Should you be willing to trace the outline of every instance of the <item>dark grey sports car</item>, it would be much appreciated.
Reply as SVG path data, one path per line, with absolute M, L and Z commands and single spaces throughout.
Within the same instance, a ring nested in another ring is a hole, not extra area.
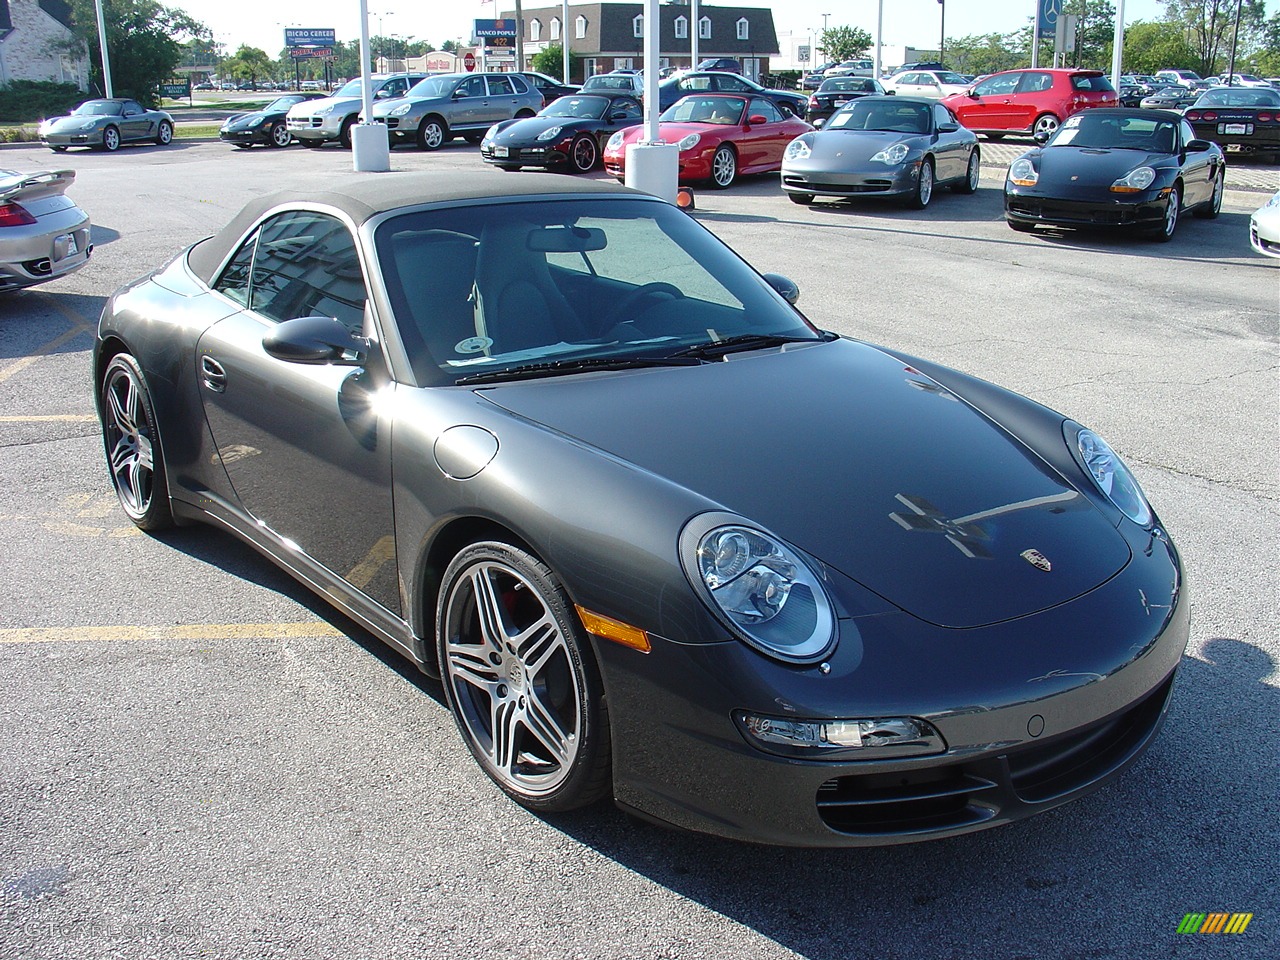
M 605 797 L 649 818 L 736 838 L 805 846 L 858 846 L 953 835 L 1024 817 L 1087 793 L 1130 764 L 1152 740 L 1163 718 L 1189 628 L 1179 554 L 1124 463 L 1095 433 L 1048 409 L 964 373 L 814 329 L 794 307 L 795 285 L 760 275 L 674 205 L 607 183 L 505 179 L 499 195 L 490 176 L 431 173 L 343 179 L 255 200 L 222 231 L 113 295 L 103 311 L 93 373 L 110 473 L 124 511 L 144 530 L 195 520 L 238 535 L 441 680 L 461 734 L 479 765 L 510 797 L 539 812 L 573 809 Z
M 910 208 L 923 209 L 931 202 L 936 186 L 949 184 L 955 192 L 972 194 L 979 188 L 980 156 L 976 134 L 962 126 L 946 106 L 931 99 L 897 96 L 864 96 L 841 107 L 820 130 L 798 137 L 785 149 L 781 173 L 782 187 L 792 201 L 807 206 L 817 197 L 848 198 L 882 196 L 902 199 Z

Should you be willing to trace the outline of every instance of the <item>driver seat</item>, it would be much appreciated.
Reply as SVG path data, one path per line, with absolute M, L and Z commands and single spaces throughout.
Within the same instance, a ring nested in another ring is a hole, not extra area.
M 476 294 L 480 323 L 484 329 L 476 332 L 493 340 L 493 353 L 503 353 L 583 338 L 585 330 L 575 311 L 553 280 L 544 254 L 529 249 L 530 232 L 539 228 L 525 221 L 495 219 L 486 224 L 481 233 L 476 264 Z

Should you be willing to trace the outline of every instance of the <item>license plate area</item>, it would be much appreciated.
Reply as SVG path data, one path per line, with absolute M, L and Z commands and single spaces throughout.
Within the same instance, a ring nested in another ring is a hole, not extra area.
M 492 149 L 495 157 L 504 158 L 508 157 L 510 152 L 508 147 L 496 146 Z
M 1222 135 L 1252 135 L 1254 131 L 1253 123 L 1224 123 L 1219 125 L 1219 133 Z

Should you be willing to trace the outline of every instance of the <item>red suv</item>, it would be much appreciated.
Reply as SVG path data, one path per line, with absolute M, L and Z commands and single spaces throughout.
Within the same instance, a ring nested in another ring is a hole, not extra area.
M 997 139 L 1007 133 L 1052 133 L 1065 118 L 1088 107 L 1119 107 L 1116 91 L 1101 71 L 1070 69 L 1016 69 L 995 74 L 974 85 L 968 92 L 944 97 L 941 102 L 954 112 L 965 127 Z

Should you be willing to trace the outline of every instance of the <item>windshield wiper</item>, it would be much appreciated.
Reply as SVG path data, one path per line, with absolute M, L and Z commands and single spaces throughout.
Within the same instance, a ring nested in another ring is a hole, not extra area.
M 823 342 L 831 338 L 825 335 L 817 337 L 773 334 L 742 334 L 719 340 L 691 346 L 677 351 L 668 356 L 675 359 L 690 357 L 705 359 L 719 357 L 735 352 L 757 349 L 762 349 L 794 343 L 814 343 Z
M 692 356 L 615 356 L 572 359 L 536 363 L 502 369 L 488 370 L 466 375 L 455 381 L 456 385 L 464 385 L 497 381 L 529 379 L 598 370 L 617 370 L 664 366 L 698 366 L 704 361 Z

